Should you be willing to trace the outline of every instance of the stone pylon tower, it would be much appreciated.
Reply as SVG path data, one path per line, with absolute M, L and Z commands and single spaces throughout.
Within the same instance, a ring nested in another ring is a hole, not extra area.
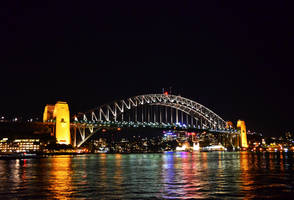
M 238 120 L 237 123 L 237 128 L 238 126 L 241 130 L 241 147 L 244 148 L 248 148 L 247 138 L 247 134 L 246 129 L 245 122 L 241 120 Z
M 48 122 L 47 121 L 52 119 L 56 121 L 55 134 L 56 139 L 58 144 L 67 144 L 67 145 L 71 144 L 70 127 L 70 116 L 68 104 L 65 102 L 58 101 L 55 105 L 46 105 L 44 112 L 43 119 L 44 122 Z

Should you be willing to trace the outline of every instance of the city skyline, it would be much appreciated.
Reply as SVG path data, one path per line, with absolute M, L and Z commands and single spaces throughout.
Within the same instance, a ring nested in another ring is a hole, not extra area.
M 252 5 L 230 2 L 221 4 L 213 3 L 193 3 L 179 6 L 171 3 L 167 5 L 162 4 L 141 6 L 137 4 L 129 5 L 122 3 L 110 4 L 106 3 L 98 4 L 86 3 L 78 6 L 73 4 L 69 7 L 66 3 L 52 4 L 39 3 L 35 5 L 18 5 L 10 2 L 7 6 L 7 26 L 1 25 L 4 30 L 1 34 L 1 64 L 2 86 L 0 112 L 4 114 L 20 116 L 30 114 L 41 116 L 45 105 L 65 101 L 69 103 L 71 114 L 88 110 L 109 102 L 142 94 L 161 93 L 163 88 L 172 88 L 173 93 L 196 101 L 218 113 L 223 119 L 235 122 L 240 118 L 245 121 L 249 130 L 261 132 L 265 135 L 282 135 L 286 132 L 294 132 L 291 119 L 293 96 L 291 48 L 293 42 L 291 35 L 292 30 L 291 14 L 284 11 L 289 9 L 286 3 L 280 3 L 279 7 L 269 2 L 265 5 L 259 1 Z M 272 8 L 278 11 L 272 14 Z

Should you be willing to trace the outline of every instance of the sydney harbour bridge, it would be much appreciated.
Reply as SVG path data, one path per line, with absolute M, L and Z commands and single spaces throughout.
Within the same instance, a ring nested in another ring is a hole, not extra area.
M 234 147 L 247 147 L 245 122 L 239 120 L 237 126 L 242 129 L 234 128 L 231 122 L 227 122 L 211 110 L 203 105 L 194 101 L 180 96 L 164 93 L 162 94 L 152 94 L 140 95 L 124 99 L 114 101 L 97 107 L 86 112 L 75 114 L 70 121 L 68 105 L 64 102 L 58 102 L 54 105 L 46 105 L 43 119 L 44 123 L 50 124 L 55 126 L 55 135 L 58 143 L 71 144 L 75 147 L 79 147 L 89 140 L 93 135 L 98 134 L 107 130 L 116 130 L 136 128 L 149 128 L 178 131 L 192 131 L 201 135 L 203 133 L 212 133 L 217 135 L 221 144 Z

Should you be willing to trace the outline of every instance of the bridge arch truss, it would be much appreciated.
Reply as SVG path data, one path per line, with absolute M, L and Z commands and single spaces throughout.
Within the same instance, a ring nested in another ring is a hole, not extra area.
M 161 123 L 177 123 L 182 120 L 179 119 L 178 110 L 184 113 L 190 117 L 190 122 L 202 127 L 204 128 L 225 129 L 226 123 L 222 118 L 206 107 L 196 102 L 186 98 L 179 96 L 174 95 L 156 94 L 149 94 L 147 95 L 142 95 L 136 96 L 126 99 L 117 101 L 113 101 L 112 103 L 103 105 L 95 109 L 93 109 L 85 113 L 80 113 L 76 120 L 83 122 L 92 122 L 92 123 L 104 121 L 124 121 L 124 114 L 131 110 L 135 110 L 141 106 L 147 105 L 150 106 L 156 106 L 169 107 L 170 109 L 168 114 L 170 119 L 168 120 L 166 116 L 165 119 L 161 119 Z M 141 111 L 140 115 L 147 115 L 147 113 L 142 113 L 145 111 Z M 164 115 L 166 114 L 158 112 L 157 115 Z M 160 116 L 157 116 L 158 121 L 160 121 Z M 142 117 L 140 121 L 144 121 L 144 117 Z M 148 120 L 146 116 L 146 121 Z
M 226 126 L 226 122 L 221 117 L 206 107 L 194 101 L 180 96 L 161 94 L 149 94 L 145 95 L 140 95 L 121 100 L 111 102 L 111 103 L 103 105 L 84 113 L 80 113 L 76 116 L 74 121 L 79 131 L 82 141 L 76 146 L 80 146 L 96 132 L 102 128 L 98 124 L 111 123 L 137 122 L 142 124 L 148 122 L 146 123 L 163 124 L 168 126 L 166 127 L 179 126 L 183 125 L 186 127 L 200 129 L 206 129 L 220 131 L 225 130 Z M 86 137 L 86 129 L 90 133 Z

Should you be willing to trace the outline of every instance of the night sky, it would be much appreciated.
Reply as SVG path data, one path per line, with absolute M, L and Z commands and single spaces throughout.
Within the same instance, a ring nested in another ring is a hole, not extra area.
M 175 4 L 171 1 L 95 1 L 82 1 L 78 4 L 71 1 L 38 1 L 34 2 L 22 1 L 7 1 L 6 6 L 1 1 L 0 48 L 0 65 L 1 95 L 0 114 L 11 115 L 32 115 L 41 117 L 45 104 L 55 104 L 58 100 L 68 101 L 72 114 L 90 109 L 113 100 L 148 93 L 161 93 L 163 88 L 172 87 L 172 92 L 194 100 L 213 110 L 224 119 L 235 122 L 239 119 L 244 119 L 249 130 L 261 132 L 265 135 L 281 135 L 288 131 L 293 132 L 293 88 L 293 59 L 294 34 L 293 23 L 293 7 L 282 1 L 231 1 L 179 1 Z

